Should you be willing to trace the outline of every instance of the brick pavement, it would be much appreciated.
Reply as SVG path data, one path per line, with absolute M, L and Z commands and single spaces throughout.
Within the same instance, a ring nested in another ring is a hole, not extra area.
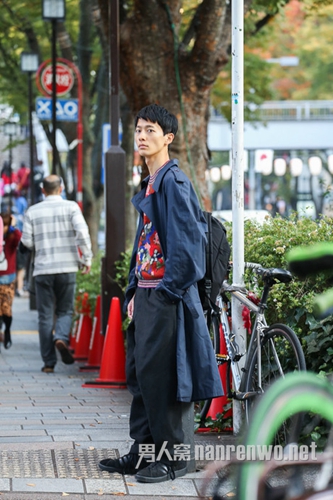
M 1 345 L 0 362 L 0 413 L 1 417 L 0 436 L 0 499 L 21 500 L 50 500 L 66 497 L 74 500 L 78 499 L 117 498 L 124 496 L 132 500 L 141 499 L 164 498 L 169 500 L 198 498 L 203 475 L 202 470 L 172 481 L 148 485 L 136 482 L 133 476 L 123 476 L 100 471 L 97 463 L 102 458 L 121 455 L 127 452 L 131 443 L 128 432 L 128 420 L 131 397 L 126 389 L 82 388 L 82 383 L 98 376 L 98 372 L 89 373 L 80 371 L 80 362 L 66 367 L 59 359 L 54 374 L 41 373 L 42 362 L 40 357 L 37 327 L 37 312 L 29 310 L 29 299 L 15 298 L 13 316 L 13 346 L 7 351 Z M 200 435 L 195 440 L 217 442 L 220 436 L 208 437 Z M 232 436 L 222 438 L 224 442 L 234 442 Z

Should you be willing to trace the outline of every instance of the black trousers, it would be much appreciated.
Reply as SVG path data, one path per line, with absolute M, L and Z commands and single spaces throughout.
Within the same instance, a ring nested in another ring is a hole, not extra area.
M 139 444 L 155 444 L 155 459 L 163 446 L 173 456 L 173 445 L 183 443 L 184 436 L 182 428 L 182 403 L 176 400 L 177 379 L 176 368 L 176 347 L 177 305 L 171 302 L 163 292 L 152 289 L 138 288 L 135 295 L 133 320 L 127 332 L 127 357 L 126 365 L 128 389 L 133 396 L 130 415 L 130 435 L 134 442 L 130 452 L 139 453 Z M 168 453 L 161 458 L 165 461 L 168 457 Z

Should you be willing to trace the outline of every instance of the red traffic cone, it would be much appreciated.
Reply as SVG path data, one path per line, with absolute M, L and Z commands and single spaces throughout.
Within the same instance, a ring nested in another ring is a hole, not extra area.
M 77 318 L 74 323 L 70 334 L 69 345 L 69 349 L 74 352 L 75 349 L 76 337 L 78 329 L 79 320 Z
M 121 314 L 120 301 L 118 297 L 113 297 L 112 300 L 109 315 L 102 356 L 101 367 L 99 377 L 92 381 L 88 381 L 81 387 L 93 387 L 116 388 L 126 388 L 125 359 L 125 351 L 123 334 L 122 329 L 122 319 Z
M 76 337 L 74 357 L 75 360 L 84 360 L 88 359 L 90 341 L 92 330 L 92 320 L 90 316 L 90 307 L 88 301 L 88 293 L 84 293 L 84 296 L 82 302 L 82 307 L 80 316 L 78 329 Z
M 208 412 L 207 417 L 211 417 L 214 421 L 218 413 L 223 413 L 225 404 L 226 406 L 230 401 L 228 398 L 227 394 L 217 398 L 213 398 Z M 228 367 L 227 363 L 223 363 L 223 364 L 219 366 L 219 372 L 223 387 L 226 388 L 225 391 L 227 393 L 229 388 L 227 388 L 227 373 Z M 225 340 L 221 331 L 220 333 L 220 354 L 227 354 L 227 350 Z M 231 407 L 225 416 L 226 418 L 232 415 L 232 409 Z M 222 325 L 219 326 L 222 328 Z
M 104 342 L 104 336 L 100 333 L 101 317 L 101 298 L 98 294 L 96 301 L 93 323 L 92 332 L 90 341 L 88 359 L 86 364 L 80 367 L 80 371 L 99 370 L 100 366 Z

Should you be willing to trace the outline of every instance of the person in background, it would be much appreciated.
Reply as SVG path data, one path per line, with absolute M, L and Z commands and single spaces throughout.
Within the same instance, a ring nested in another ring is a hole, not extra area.
M 76 277 L 80 262 L 83 267 L 82 272 L 87 274 L 90 270 L 92 256 L 91 243 L 88 228 L 78 204 L 74 201 L 64 200 L 61 195 L 62 191 L 62 179 L 57 175 L 50 175 L 43 179 L 43 193 L 46 199 L 28 208 L 24 218 L 23 231 L 20 247 L 21 251 L 27 249 L 35 251 L 33 276 L 35 280 L 36 300 L 38 315 L 38 324 L 41 354 L 44 364 L 42 371 L 46 373 L 52 373 L 57 362 L 56 348 L 59 352 L 64 364 L 72 364 L 74 359 L 68 347 L 74 309 L 74 300 Z M 78 248 L 83 255 L 79 260 Z
M 24 288 L 24 284 L 25 278 L 28 259 L 28 253 L 23 253 L 19 251 L 17 253 L 17 275 L 15 296 L 19 297 L 23 297 L 27 296 L 27 292 L 25 292 Z M 14 213 L 16 221 L 16 226 L 21 232 L 23 229 L 23 225 L 24 215 L 28 207 L 28 204 L 24 188 L 21 192 L 16 191 L 14 204 L 12 209 Z
M 43 179 L 46 174 L 44 169 L 43 162 L 42 160 L 37 160 L 36 164 L 33 169 L 33 179 L 35 194 L 35 203 L 36 203 L 43 200 L 42 185 Z
M 10 330 L 12 321 L 12 305 L 15 293 L 16 271 L 16 255 L 21 236 L 21 231 L 14 227 L 15 221 L 13 215 L 6 213 L 0 213 L 3 221 L 3 251 L 0 257 L 0 315 L 5 328 L 4 335 L 4 346 L 6 350 L 12 346 L 11 332 Z
M 1 177 L 3 180 L 5 186 L 10 185 L 12 181 L 12 172 L 10 167 L 10 163 L 6 160 L 5 162 L 4 160 L 3 166 L 1 170 Z
M 26 196 L 27 193 L 30 185 L 30 169 L 26 166 L 24 162 L 22 162 L 19 169 L 16 174 L 16 191 L 24 196 Z

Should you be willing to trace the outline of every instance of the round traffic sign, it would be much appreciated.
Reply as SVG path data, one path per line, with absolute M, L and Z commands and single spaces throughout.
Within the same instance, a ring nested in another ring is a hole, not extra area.
M 74 78 L 72 70 L 65 64 L 57 61 L 56 66 L 56 92 L 57 96 L 61 96 L 66 94 L 72 89 L 74 82 Z M 42 71 L 40 77 L 41 84 L 43 88 L 47 94 L 52 95 L 52 91 L 53 71 L 52 64 L 48 64 Z

